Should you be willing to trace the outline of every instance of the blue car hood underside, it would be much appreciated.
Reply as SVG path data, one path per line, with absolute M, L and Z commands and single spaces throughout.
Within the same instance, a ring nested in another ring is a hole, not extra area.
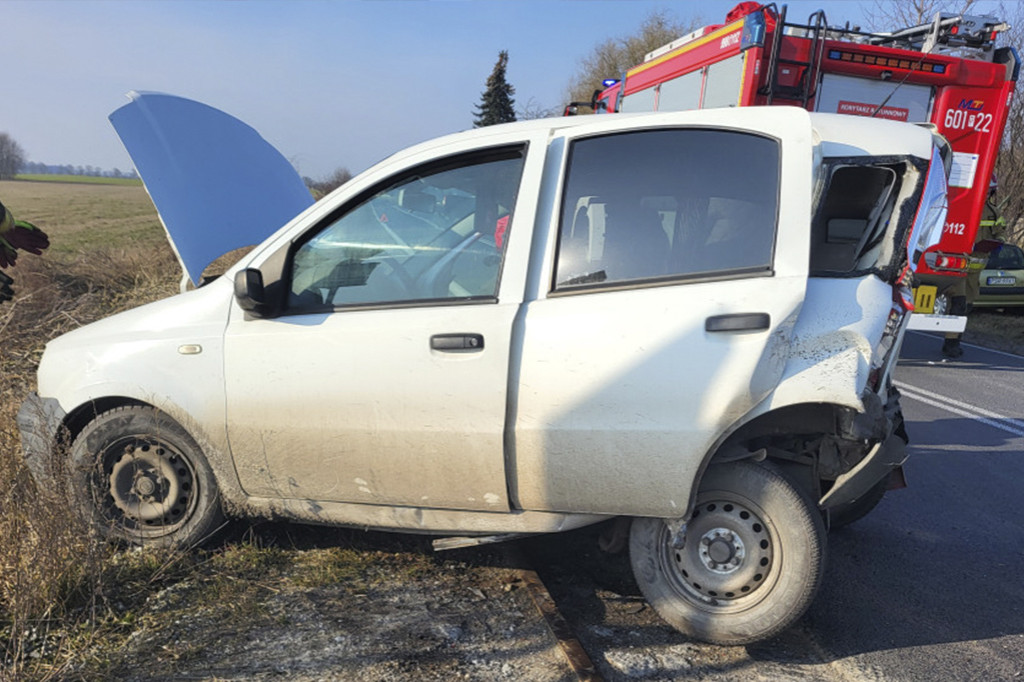
M 112 113 L 109 118 L 143 180 L 184 271 L 197 286 L 205 268 L 220 256 L 242 247 L 258 244 L 314 202 L 298 173 L 284 156 L 247 124 L 213 107 L 188 99 L 160 93 L 131 92 L 130 102 Z

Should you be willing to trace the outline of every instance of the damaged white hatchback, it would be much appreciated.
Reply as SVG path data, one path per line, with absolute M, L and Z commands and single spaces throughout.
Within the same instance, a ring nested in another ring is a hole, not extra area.
M 250 154 L 223 146 L 267 143 L 234 119 L 214 122 L 240 134 L 204 136 L 204 113 L 185 106 L 162 122 L 163 95 L 145 95 L 127 107 L 150 105 L 138 130 L 113 115 L 192 279 L 218 254 L 213 234 L 244 238 L 283 221 L 266 212 L 302 210 L 221 277 L 192 291 L 100 321 L 50 341 L 39 368 L 38 387 L 18 415 L 28 462 L 41 481 L 65 472 L 83 512 L 110 538 L 143 544 L 196 544 L 228 516 L 269 515 L 310 522 L 464 537 L 563 531 L 617 517 L 630 518 L 629 549 L 638 586 L 663 618 L 688 636 L 716 643 L 743 644 L 776 635 L 806 611 L 821 581 L 828 527 L 851 522 L 869 511 L 900 477 L 907 439 L 891 377 L 911 305 L 909 267 L 943 227 L 946 186 L 941 139 L 920 126 L 776 107 L 551 119 L 484 128 L 431 141 L 390 157 L 314 205 L 290 180 L 267 181 Z M 173 184 L 227 158 L 240 159 L 251 179 L 230 190 L 173 191 Z M 159 173 L 175 125 L 193 139 L 195 159 L 174 158 L 174 172 Z

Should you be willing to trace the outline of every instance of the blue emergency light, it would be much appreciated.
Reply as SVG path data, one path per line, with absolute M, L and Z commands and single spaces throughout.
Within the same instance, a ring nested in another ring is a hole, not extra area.
M 741 52 L 753 47 L 763 47 L 767 28 L 763 10 L 755 12 L 744 17 L 744 21 L 741 38 Z

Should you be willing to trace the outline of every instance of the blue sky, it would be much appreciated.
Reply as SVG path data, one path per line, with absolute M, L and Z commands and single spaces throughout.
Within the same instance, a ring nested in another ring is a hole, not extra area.
M 517 105 L 557 106 L 578 63 L 601 40 L 630 34 L 654 10 L 665 9 L 684 22 L 697 17 L 701 24 L 719 23 L 737 0 L 651 2 L 644 0 L 277 0 L 218 1 L 190 0 L 0 0 L 0 23 L 6 55 L 0 68 L 4 104 L 0 110 L 0 130 L 15 137 L 31 161 L 128 169 L 132 166 L 107 118 L 130 90 L 154 90 L 192 98 L 223 110 L 249 123 L 291 160 L 301 174 L 319 178 L 342 166 L 356 173 L 404 146 L 472 126 L 472 111 L 500 50 L 509 50 L 508 80 L 515 86 Z M 855 0 L 811 1 L 789 0 L 790 16 L 803 17 L 824 6 L 831 23 L 865 23 L 872 4 Z

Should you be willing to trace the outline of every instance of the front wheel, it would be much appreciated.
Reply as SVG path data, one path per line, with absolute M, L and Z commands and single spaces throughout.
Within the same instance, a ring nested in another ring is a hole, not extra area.
M 680 544 L 665 519 L 635 518 L 630 531 L 630 556 L 635 576 L 643 595 L 665 621 L 690 637 L 716 644 L 742 645 L 772 637 L 791 625 L 808 608 L 816 593 L 824 568 L 826 530 L 821 515 L 809 500 L 778 472 L 756 463 L 744 461 L 711 466 L 701 482 L 694 511 L 685 528 L 685 541 Z
M 80 514 L 110 540 L 155 546 L 193 546 L 208 538 L 224 522 L 215 478 L 199 446 L 186 430 L 168 416 L 151 407 L 131 406 L 114 409 L 99 415 L 75 438 L 71 454 L 74 497 Z

